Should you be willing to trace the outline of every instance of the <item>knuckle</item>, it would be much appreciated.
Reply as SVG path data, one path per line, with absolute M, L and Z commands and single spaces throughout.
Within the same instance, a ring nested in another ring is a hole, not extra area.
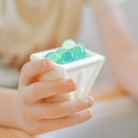
M 24 64 L 21 70 L 22 74 L 25 74 L 26 72 L 26 68 L 28 67 L 29 63 L 29 62 L 25 64 Z
M 33 113 L 30 109 L 26 108 L 25 113 L 25 114 L 28 118 L 32 118 L 33 117 Z
M 62 114 L 63 112 L 63 111 L 62 107 L 58 106 L 54 109 L 56 110 L 53 110 L 53 116 L 58 116 Z
M 81 115 L 77 115 L 74 120 L 75 124 L 76 123 L 82 122 L 82 116 Z
M 62 114 L 60 113 L 64 112 L 64 110 L 62 106 L 57 106 L 56 108 L 57 114 Z
M 20 92 L 21 90 L 19 97 L 21 99 L 19 99 L 22 103 L 23 104 L 29 103 L 28 102 L 28 97 L 27 96 L 28 92 L 27 94 L 28 90 L 27 92 L 26 88 L 21 88 Z
M 81 109 L 81 105 L 77 103 L 74 103 L 74 106 L 72 108 L 73 111 L 77 111 Z
M 37 83 L 34 83 L 32 86 L 31 93 L 33 94 L 31 95 L 33 99 L 37 98 L 39 92 L 39 88 Z
M 22 103 L 22 104 L 26 104 L 27 103 L 27 99 L 25 94 L 21 93 L 21 98 L 20 99 Z

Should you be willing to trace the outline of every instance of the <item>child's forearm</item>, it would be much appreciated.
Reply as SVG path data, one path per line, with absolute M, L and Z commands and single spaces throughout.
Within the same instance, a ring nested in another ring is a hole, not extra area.
M 17 93 L 17 91 L 15 90 L 10 89 L 6 89 L 0 88 L 0 125 L 3 126 L 12 127 L 16 128 L 17 127 L 16 125 L 15 116 L 15 112 L 14 99 Z
M 114 5 L 114 6 L 95 12 L 95 15 L 99 29 L 104 45 L 105 50 L 107 55 L 107 58 L 111 66 L 113 72 L 116 78 L 120 85 L 130 92 L 138 98 L 138 89 L 137 85 L 138 79 L 138 75 L 137 71 L 138 67 L 138 58 L 134 42 L 130 32 L 129 31 L 127 24 L 126 24 L 123 16 L 120 11 L 120 10 L 117 5 Z
M 136 50 L 134 42 L 128 27 L 120 10 L 118 7 L 118 6 L 113 5 L 115 6 L 110 7 L 100 11 L 95 12 L 96 22 L 97 20 L 97 25 L 98 25 L 101 36 L 104 43 L 104 47 L 107 53 L 107 56 L 110 56 L 110 59 L 116 63 L 118 67 L 118 58 L 120 61 L 120 56 L 123 61 L 122 55 L 125 56 L 131 55 L 129 54 L 135 51 L 133 50 Z

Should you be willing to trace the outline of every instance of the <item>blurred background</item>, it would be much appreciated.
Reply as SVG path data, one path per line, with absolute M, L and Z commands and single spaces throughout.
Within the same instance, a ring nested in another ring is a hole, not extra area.
M 82 14 L 80 27 L 77 39 L 78 41 L 83 43 L 86 47 L 92 50 L 102 54 L 105 55 L 103 49 L 102 50 L 102 45 L 98 32 L 96 25 L 96 23 L 93 16 L 92 17 L 92 13 L 91 6 L 89 4 L 85 4 L 83 8 Z M 127 23 L 128 23 L 133 35 L 135 39 L 136 43 L 138 43 L 138 8 L 138 1 L 136 0 L 126 0 L 126 2 L 121 5 L 121 7 L 123 11 L 126 18 Z M 113 80 L 113 78 L 107 62 L 104 65 L 104 66 L 101 71 L 97 81 L 99 82 L 107 80 Z

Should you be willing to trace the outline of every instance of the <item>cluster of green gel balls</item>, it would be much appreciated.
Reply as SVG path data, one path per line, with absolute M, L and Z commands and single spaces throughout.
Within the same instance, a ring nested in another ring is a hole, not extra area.
M 61 48 L 59 49 L 55 52 L 50 52 L 43 57 L 51 60 L 51 61 L 61 65 L 64 64 L 79 60 L 92 56 L 90 54 L 86 52 L 83 46 L 83 45 L 75 43 L 73 40 L 69 39 L 69 40 L 64 41 Z

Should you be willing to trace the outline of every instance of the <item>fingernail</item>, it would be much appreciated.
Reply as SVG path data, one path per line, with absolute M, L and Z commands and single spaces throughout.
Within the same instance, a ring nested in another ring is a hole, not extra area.
M 89 116 L 91 118 L 93 115 L 92 111 L 90 109 L 85 111 L 85 116 Z
M 43 63 L 44 67 L 49 67 L 50 69 L 54 67 L 53 63 L 48 59 L 44 59 L 46 60 L 43 60 Z
M 70 89 L 71 88 L 72 90 L 76 90 L 77 86 L 75 82 L 71 79 L 68 79 L 68 84 Z
M 50 69 L 54 68 L 54 64 L 49 60 L 49 67 Z
M 88 96 L 90 97 L 86 97 L 84 100 L 86 104 L 91 105 L 92 105 L 94 101 L 92 97 Z

